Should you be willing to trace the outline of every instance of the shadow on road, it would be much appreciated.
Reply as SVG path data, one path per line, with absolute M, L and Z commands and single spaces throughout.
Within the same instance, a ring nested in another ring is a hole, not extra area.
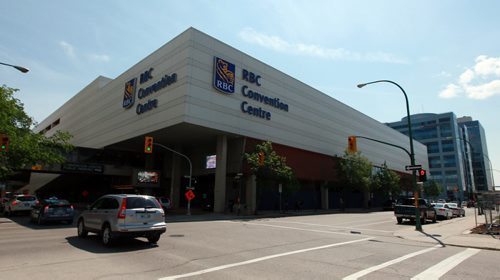
M 76 248 L 92 253 L 100 254 L 132 252 L 133 251 L 152 249 L 158 247 L 158 245 L 153 245 L 147 242 L 137 238 L 133 239 L 117 239 L 111 247 L 106 247 L 101 243 L 100 236 L 96 235 L 89 234 L 86 238 L 80 238 L 76 236 L 65 237 L 69 244 Z

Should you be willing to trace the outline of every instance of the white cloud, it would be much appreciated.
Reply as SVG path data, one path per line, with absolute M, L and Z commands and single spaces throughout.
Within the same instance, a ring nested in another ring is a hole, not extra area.
M 88 55 L 89 59 L 96 61 L 104 62 L 108 62 L 110 61 L 110 57 L 108 55 L 102 54 L 103 55 L 97 54 L 92 54 Z
M 496 58 L 489 58 L 486 56 L 482 55 L 476 58 L 476 65 L 474 66 L 474 70 L 478 75 L 483 76 L 496 75 L 494 76 L 500 77 L 500 57 Z
M 239 35 L 244 41 L 262 46 L 278 52 L 289 53 L 297 55 L 311 56 L 325 59 L 336 60 L 362 61 L 392 63 L 403 64 L 409 63 L 404 59 L 393 54 L 382 52 L 375 52 L 361 53 L 348 50 L 341 48 L 327 48 L 313 44 L 295 43 L 290 43 L 279 37 L 267 35 L 256 31 L 250 28 L 247 28 L 240 31 Z
M 439 93 L 439 97 L 444 98 L 451 98 L 459 96 L 459 93 L 464 92 L 468 98 L 479 100 L 483 100 L 500 94 L 500 57 L 489 57 L 485 55 L 480 55 L 475 60 L 475 66 L 465 70 L 458 78 L 458 86 L 454 84 L 449 84 L 444 90 Z
M 466 92 L 468 97 L 474 99 L 483 100 L 495 95 L 500 95 L 500 80 L 493 80 L 493 81 L 475 86 L 467 86 L 465 89 Z
M 439 93 L 439 97 L 442 98 L 447 99 L 457 97 L 461 91 L 461 88 L 458 86 L 453 84 L 449 84 L 444 90 Z
M 475 75 L 474 71 L 467 69 L 465 72 L 460 75 L 459 79 L 459 83 L 462 85 L 467 85 L 469 83 L 473 80 Z
M 64 41 L 60 41 L 59 44 L 62 48 L 64 52 L 67 56 L 71 58 L 75 58 L 76 56 L 74 47 L 70 44 Z

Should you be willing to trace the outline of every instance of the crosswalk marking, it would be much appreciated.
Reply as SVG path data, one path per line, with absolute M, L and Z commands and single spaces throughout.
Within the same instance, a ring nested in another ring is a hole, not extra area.
M 422 279 L 429 280 L 439 279 L 443 275 L 449 271 L 468 258 L 478 253 L 481 250 L 469 248 L 465 250 L 448 258 L 433 266 L 412 278 L 412 280 L 418 280 Z
M 343 280 L 354 280 L 359 278 L 370 273 L 381 269 L 400 262 L 413 257 L 429 252 L 438 248 L 442 247 L 441 245 L 437 245 L 437 246 L 429 248 L 419 251 L 412 253 L 406 255 L 390 261 L 371 267 L 355 273 L 343 278 Z
M 266 256 L 245 261 L 241 262 L 224 265 L 219 266 L 197 271 L 194 272 L 159 278 L 159 280 L 170 280 L 200 275 L 212 272 L 230 268 L 249 264 L 280 257 L 296 254 L 318 250 L 350 244 L 366 241 L 372 238 L 365 238 L 361 239 L 343 242 L 330 244 L 322 246 L 315 247 L 292 251 L 278 254 Z

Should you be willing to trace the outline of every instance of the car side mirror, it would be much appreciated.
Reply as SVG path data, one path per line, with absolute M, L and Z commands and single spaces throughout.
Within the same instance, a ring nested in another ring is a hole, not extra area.
M 86 209 L 89 210 L 91 209 L 90 205 L 86 205 Z

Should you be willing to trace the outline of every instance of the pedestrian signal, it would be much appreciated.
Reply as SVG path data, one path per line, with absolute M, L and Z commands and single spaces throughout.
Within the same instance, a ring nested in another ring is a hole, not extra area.
M 422 169 L 421 169 L 417 172 L 419 172 L 419 180 L 420 182 L 424 182 L 427 181 L 427 174 L 426 170 Z

